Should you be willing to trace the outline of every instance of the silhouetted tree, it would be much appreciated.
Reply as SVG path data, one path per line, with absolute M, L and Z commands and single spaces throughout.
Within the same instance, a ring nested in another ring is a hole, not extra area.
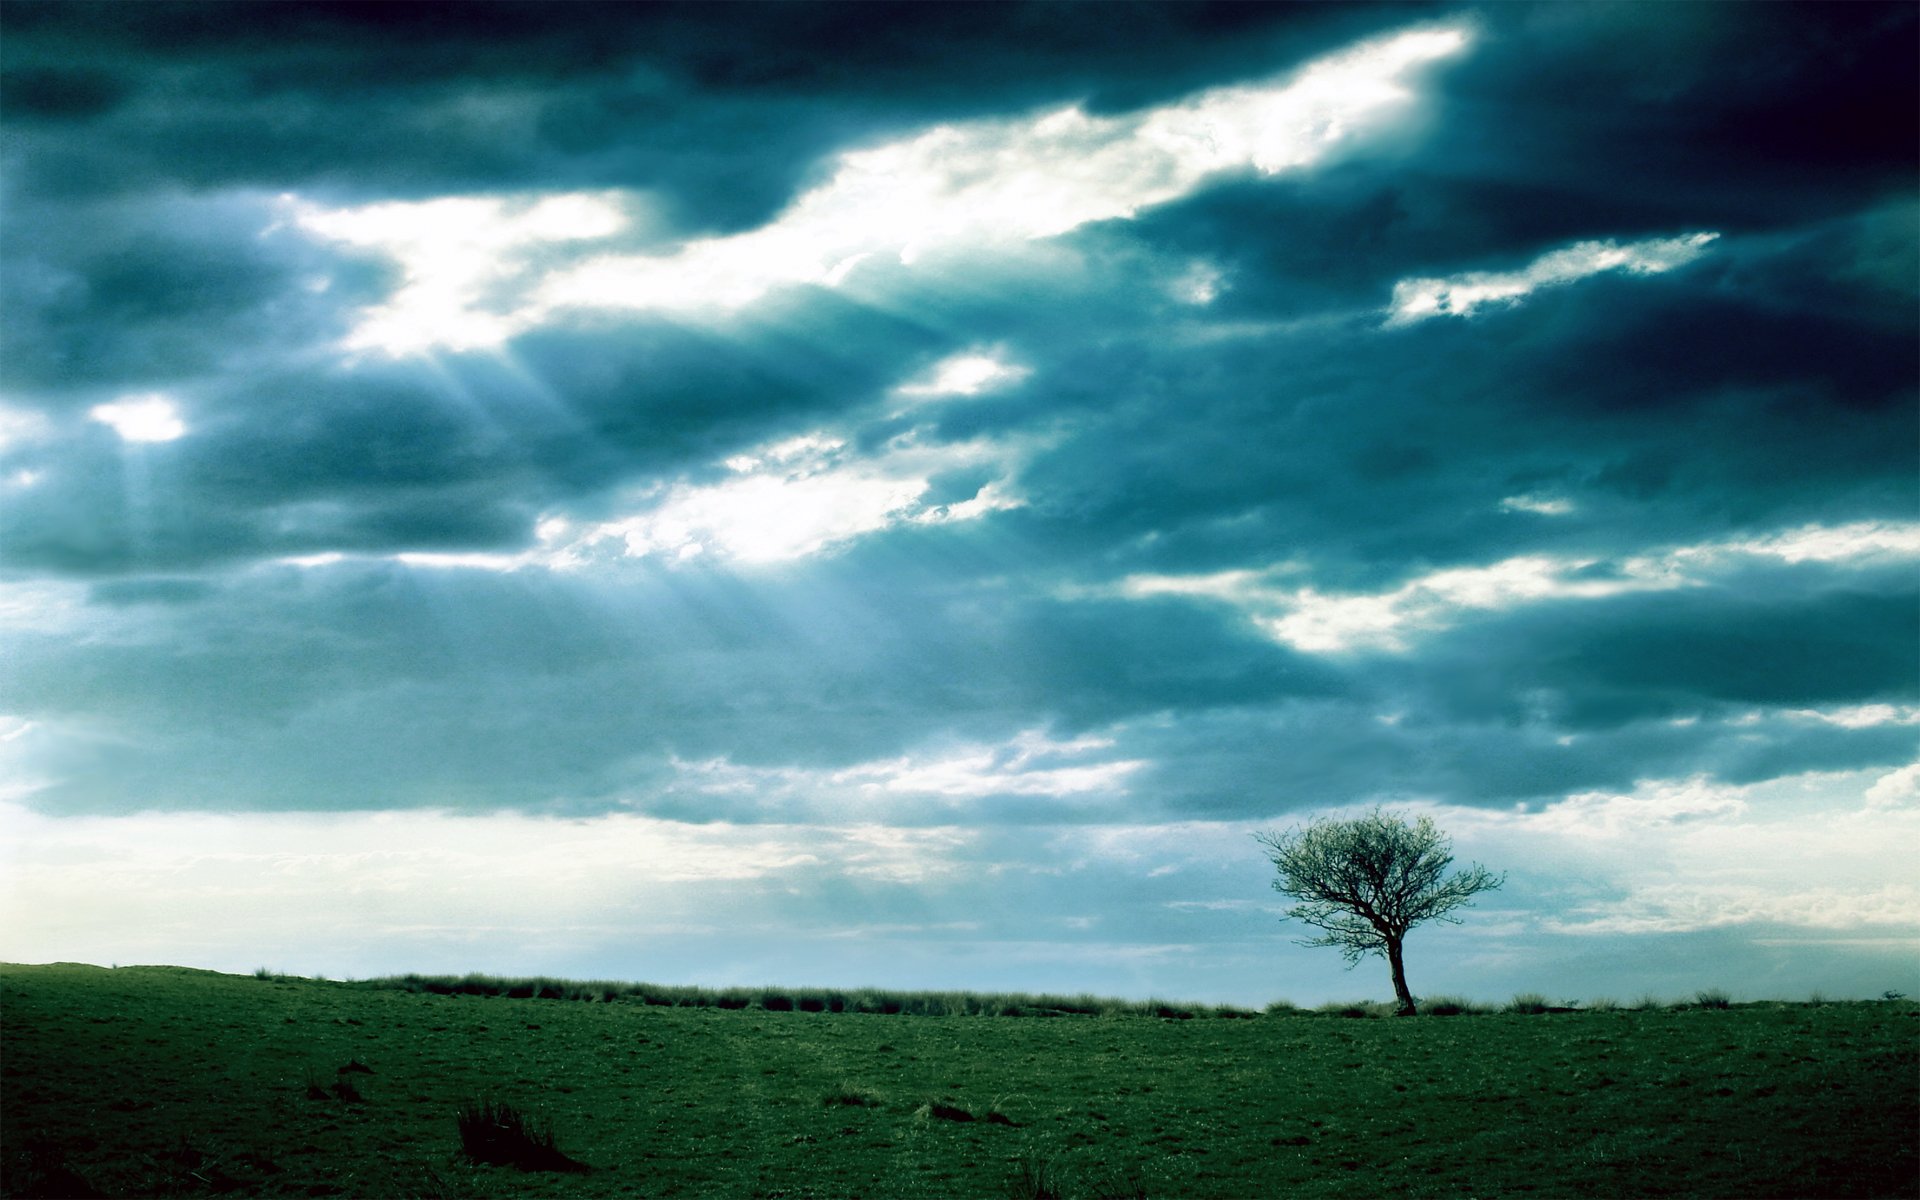
M 1451 841 L 1425 815 L 1412 822 L 1376 808 L 1371 814 L 1348 820 L 1321 818 L 1281 834 L 1256 834 L 1278 872 L 1273 888 L 1299 902 L 1286 915 L 1323 932 L 1299 944 L 1339 948 L 1350 967 L 1369 953 L 1387 958 L 1401 1015 L 1412 1015 L 1417 1009 L 1405 979 L 1403 943 L 1408 930 L 1430 919 L 1458 923 L 1449 913 L 1469 903 L 1474 894 L 1500 887 L 1506 880 L 1475 863 L 1449 876 Z

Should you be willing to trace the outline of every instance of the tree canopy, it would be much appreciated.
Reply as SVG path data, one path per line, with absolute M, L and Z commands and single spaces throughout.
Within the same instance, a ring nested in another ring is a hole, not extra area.
M 1475 863 L 1449 875 L 1453 861 L 1450 839 L 1425 815 L 1411 821 L 1378 808 L 1355 819 L 1320 818 L 1282 833 L 1256 834 L 1277 870 L 1274 889 L 1298 901 L 1285 915 L 1321 931 L 1318 936 L 1301 940 L 1304 945 L 1338 948 L 1350 967 L 1368 953 L 1388 958 L 1402 1012 L 1414 1012 L 1415 1002 L 1405 982 L 1402 948 L 1407 931 L 1429 920 L 1459 923 L 1451 914 L 1479 893 L 1500 887 L 1505 878 Z

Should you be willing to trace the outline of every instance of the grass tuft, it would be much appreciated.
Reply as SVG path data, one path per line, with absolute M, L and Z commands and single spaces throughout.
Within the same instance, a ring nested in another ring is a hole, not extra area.
M 481 1101 L 463 1107 L 456 1116 L 463 1151 L 469 1160 L 485 1165 L 512 1166 L 523 1171 L 585 1172 L 588 1167 L 558 1150 L 550 1125 L 534 1128 L 520 1111 L 508 1104 Z
M 1064 1173 L 1054 1157 L 1031 1150 L 1019 1159 L 1019 1170 L 1008 1194 L 1015 1200 L 1064 1200 L 1067 1185 Z
M 1545 995 L 1535 992 L 1517 993 L 1505 1007 L 1506 1012 L 1516 1014 L 1539 1014 L 1546 1013 L 1553 1007 Z
M 972 1113 L 964 1108 L 938 1101 L 929 1101 L 919 1106 L 914 1113 L 915 1118 L 921 1120 L 937 1119 L 958 1122 L 971 1122 L 976 1119 Z
M 856 1087 L 850 1084 L 843 1084 L 822 1096 L 822 1104 L 829 1107 L 836 1106 L 859 1107 L 881 1107 L 884 1102 L 878 1095 L 868 1090 Z
M 1477 1003 L 1463 996 L 1451 995 L 1443 995 L 1421 999 L 1419 1011 L 1428 1016 L 1444 1017 L 1474 1014 L 1483 1014 L 1491 1011 L 1488 1006 Z
M 1728 1009 L 1731 1005 L 1731 996 L 1723 989 L 1711 988 L 1697 991 L 1694 998 L 1695 1006 L 1706 1009 Z

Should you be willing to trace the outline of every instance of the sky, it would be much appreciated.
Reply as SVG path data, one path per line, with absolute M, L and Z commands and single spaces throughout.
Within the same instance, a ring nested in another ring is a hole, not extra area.
M 13 0 L 0 22 L 0 959 L 184 965 L 345 977 L 468 970 L 673 983 L 1061 991 L 1250 1004 L 1389 997 L 1386 967 L 1303 946 L 1255 834 L 1373 808 L 1428 815 L 1507 886 L 1407 941 L 1415 994 L 1784 998 L 1920 993 L 1920 479 L 1916 19 L 1912 4 L 1097 4 L 678 6 L 38 4 Z

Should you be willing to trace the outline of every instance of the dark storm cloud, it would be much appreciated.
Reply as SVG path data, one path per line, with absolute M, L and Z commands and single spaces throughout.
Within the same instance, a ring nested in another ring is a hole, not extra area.
M 86 201 L 11 198 L 0 225 L 0 251 L 9 265 L 0 289 L 9 317 L 0 340 L 0 382 L 46 405 L 84 402 L 94 388 L 166 384 L 305 349 L 345 333 L 349 308 L 378 299 L 392 279 L 380 266 L 332 253 L 280 228 L 270 198 L 258 195 L 196 196 L 165 194 Z
M 1486 52 L 1474 55 L 1447 78 L 1432 137 L 1420 143 L 1419 160 L 1444 174 L 1512 187 L 1510 211 L 1611 203 L 1667 213 L 1660 225 L 1684 222 L 1737 231 L 1800 221 L 1908 192 L 1920 126 L 1912 102 L 1915 13 L 1910 6 L 1775 5 L 1749 10 L 1717 6 L 1585 5 L 1491 5 L 1478 13 L 1488 29 Z
M 1110 5 L 1100 18 L 1057 4 L 892 4 L 738 5 L 722 14 L 700 5 L 323 4 L 236 8 L 161 3 L 12 5 L 8 11 L 9 143 L 31 160 L 30 189 L 55 191 L 252 186 L 384 195 L 614 185 L 661 191 L 683 229 L 739 229 L 763 222 L 802 184 L 816 159 L 838 143 L 944 120 L 1074 101 L 1131 108 L 1231 76 L 1258 76 L 1422 10 L 1354 6 Z
M 5 15 L 7 401 L 49 423 L 0 448 L 0 478 L 36 474 L 0 511 L 0 561 L 15 578 L 74 576 L 72 624 L 10 632 L 0 706 L 74 735 L 37 762 L 50 811 L 170 807 L 620 807 L 753 821 L 818 811 L 819 799 L 704 794 L 678 780 L 675 759 L 816 773 L 1034 730 L 1112 737 L 1113 756 L 1145 760 L 1123 800 L 992 793 L 901 820 L 1232 816 L 1390 795 L 1502 804 L 1709 770 L 1731 779 L 1898 763 L 1901 728 L 1731 722 L 1745 711 L 1912 699 L 1912 588 L 1852 567 L 1763 571 L 1708 587 L 1471 615 L 1396 652 L 1319 657 L 1279 645 L 1244 614 L 1205 600 L 1124 597 L 1123 579 L 1291 566 L 1281 583 L 1360 593 L 1530 553 L 1592 559 L 1601 578 L 1628 556 L 1818 524 L 1913 516 L 1912 8 L 1489 7 L 1475 49 L 1437 74 L 1418 126 L 1319 171 L 1221 179 L 1183 200 L 1027 247 L 870 265 L 844 289 L 791 288 L 723 321 L 614 316 L 534 327 L 491 354 L 341 361 L 330 345 L 398 281 L 394 266 L 288 229 L 271 196 L 291 190 L 328 202 L 618 185 L 660 194 L 672 235 L 755 228 L 826 171 L 832 152 L 949 120 L 1081 101 L 1110 112 L 1284 69 L 1321 48 L 1455 10 L 1172 6 L 401 7 L 10 6 Z M 846 439 L 849 458 L 985 438 L 1005 451 L 934 475 L 928 499 L 956 504 L 1003 480 L 1025 506 L 950 525 L 895 525 L 793 565 L 750 569 L 637 561 L 600 573 L 427 571 L 351 560 L 304 572 L 254 564 L 291 555 L 525 550 L 542 515 L 615 519 L 672 488 L 725 480 L 724 457 L 821 429 Z M 1396 281 L 1515 269 L 1578 240 L 1721 232 L 1698 262 L 1657 276 L 1598 275 L 1474 315 L 1383 329 Z M 990 344 L 1031 372 L 1011 387 L 908 409 L 889 390 L 951 354 Z M 169 388 L 191 432 L 175 443 L 128 446 L 85 414 L 106 399 Z M 1183 305 L 1169 289 L 1194 261 L 1219 269 L 1219 298 Z M 1523 496 L 1564 497 L 1562 515 L 1501 507 Z

